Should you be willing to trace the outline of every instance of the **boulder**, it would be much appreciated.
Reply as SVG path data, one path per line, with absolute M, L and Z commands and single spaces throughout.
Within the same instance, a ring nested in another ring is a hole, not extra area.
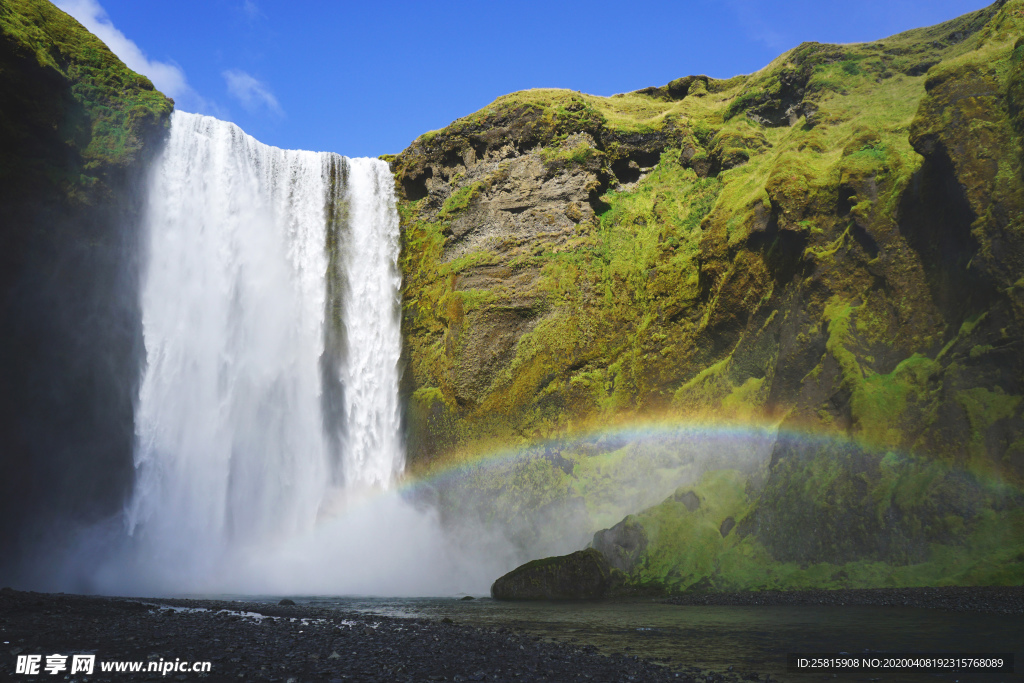
M 491 597 L 497 600 L 572 600 L 599 599 L 607 594 L 611 586 L 611 569 L 604 555 L 593 547 L 567 555 L 552 557 L 532 561 L 513 570 L 495 581 L 491 588 Z
M 639 561 L 648 544 L 647 535 L 643 527 L 634 516 L 630 515 L 611 528 L 596 532 L 594 536 L 592 546 L 603 555 L 611 567 L 629 573 Z
M 691 490 L 686 490 L 684 493 L 682 489 L 678 489 L 673 498 L 674 500 L 683 504 L 689 512 L 693 512 L 700 508 L 700 501 L 698 496 Z
M 722 523 L 720 527 L 720 533 L 723 538 L 727 536 L 734 527 L 735 527 L 736 523 L 734 518 L 730 516 L 725 519 Z

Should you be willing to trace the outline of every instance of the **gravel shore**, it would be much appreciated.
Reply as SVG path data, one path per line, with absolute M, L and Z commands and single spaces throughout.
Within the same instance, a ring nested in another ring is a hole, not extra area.
M 682 605 L 718 605 L 739 606 L 762 605 L 770 606 L 799 605 L 809 606 L 816 605 L 841 606 L 847 605 L 933 608 L 962 612 L 974 612 L 1013 615 L 1024 615 L 1024 586 L 1010 587 L 965 587 L 866 589 L 744 592 L 732 593 L 703 593 L 675 596 L 665 601 L 671 604 Z
M 591 647 L 545 642 L 505 629 L 492 630 L 441 621 L 384 617 L 311 606 L 286 606 L 257 603 L 170 599 L 135 599 L 22 592 L 0 589 L 0 680 L 23 681 L 279 681 L 289 683 L 351 681 L 367 682 L 472 681 L 641 681 L 728 682 L 771 679 L 752 672 L 712 672 L 678 666 L 668 667 L 633 657 L 601 655 Z M 210 661 L 210 673 L 145 671 L 151 661 L 159 666 Z M 71 674 L 71 656 L 77 654 L 96 655 L 93 675 Z M 38 675 L 14 672 L 19 655 L 41 655 Z M 111 662 L 142 662 L 143 672 L 103 672 L 100 665 Z M 50 675 L 43 668 L 50 654 L 67 656 L 66 669 Z
M 593 647 L 546 642 L 507 628 L 485 629 L 444 620 L 393 618 L 315 606 L 205 600 L 120 598 L 24 592 L 0 589 L 0 681 L 279 681 L 283 683 L 354 681 L 368 682 L 471 681 L 624 681 L 728 683 L 771 680 L 770 676 L 744 671 L 708 671 L 674 663 L 670 666 L 634 657 L 601 655 Z M 683 605 L 889 605 L 1004 614 L 1024 614 L 1024 587 L 994 588 L 937 588 L 699 594 L 672 597 L 668 602 Z M 93 674 L 71 673 L 71 657 L 76 654 L 95 655 Z M 39 669 L 35 675 L 15 672 L 19 657 L 38 655 Z M 102 671 L 103 663 L 137 662 L 142 670 L 135 673 Z M 45 670 L 48 655 L 65 655 L 65 668 L 51 675 Z M 183 669 L 181 663 L 210 662 L 208 673 Z

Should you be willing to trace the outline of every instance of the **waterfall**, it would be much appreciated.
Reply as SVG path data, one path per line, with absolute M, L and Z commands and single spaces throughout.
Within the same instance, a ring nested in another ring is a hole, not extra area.
M 348 487 L 373 485 L 387 487 L 404 465 L 397 397 L 399 355 L 401 346 L 398 256 L 398 221 L 391 174 L 385 162 L 369 159 L 353 159 L 349 161 L 347 231 L 342 261 L 346 282 L 346 296 L 342 311 L 346 341 L 346 356 L 341 384 L 346 390 L 344 433 L 341 461 L 344 481 Z
M 301 151 L 286 151 L 261 144 L 227 121 L 175 112 L 165 150 L 153 169 L 146 212 L 142 304 L 146 361 L 136 409 L 135 489 L 122 517 L 86 530 L 50 579 L 62 590 L 87 581 L 85 591 L 122 595 L 195 594 L 438 596 L 466 591 L 485 595 L 492 581 L 525 560 L 579 548 L 594 533 L 592 514 L 573 488 L 535 508 L 516 479 L 520 473 L 552 471 L 550 462 L 495 459 L 496 466 L 449 473 L 404 490 L 396 485 L 404 466 L 398 398 L 400 331 L 399 232 L 392 177 L 383 161 Z M 625 486 L 600 490 L 603 524 L 657 502 L 688 478 L 701 450 L 687 437 L 686 444 L 655 445 L 651 458 L 636 456 Z M 723 446 L 708 442 L 719 462 Z
M 142 301 L 146 361 L 137 410 L 136 487 L 124 516 L 135 554 L 145 559 L 147 571 L 166 574 L 178 589 L 199 589 L 218 567 L 249 550 L 265 554 L 277 544 L 310 532 L 332 500 L 361 488 L 389 488 L 404 465 L 397 396 L 400 337 L 399 323 L 398 224 L 391 174 L 383 161 L 301 151 L 287 151 L 261 144 L 234 125 L 208 117 L 175 112 L 167 145 L 152 178 L 146 223 L 148 260 L 144 267 Z

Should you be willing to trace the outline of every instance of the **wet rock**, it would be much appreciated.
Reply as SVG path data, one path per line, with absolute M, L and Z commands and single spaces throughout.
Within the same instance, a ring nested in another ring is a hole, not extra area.
M 722 523 L 720 527 L 720 533 L 723 538 L 727 536 L 731 530 L 735 527 L 736 523 L 733 517 L 727 517 Z
M 495 581 L 491 588 L 491 596 L 498 600 L 551 600 L 596 599 L 606 595 L 611 583 L 611 569 L 605 556 L 594 547 L 571 554 L 535 560 L 517 568 Z
M 674 500 L 683 504 L 689 512 L 693 512 L 700 508 L 700 501 L 697 495 L 691 490 L 684 491 L 680 490 L 673 495 Z
M 293 606 L 297 604 L 292 600 L 287 598 L 286 598 L 281 600 L 278 604 L 278 605 L 287 606 Z
M 648 541 L 647 535 L 643 527 L 634 516 L 630 515 L 611 528 L 596 532 L 594 536 L 592 546 L 603 555 L 611 567 L 627 573 L 633 569 L 639 561 L 647 547 Z

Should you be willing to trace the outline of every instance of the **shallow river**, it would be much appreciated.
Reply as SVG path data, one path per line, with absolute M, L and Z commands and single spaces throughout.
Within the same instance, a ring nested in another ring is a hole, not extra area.
M 885 607 L 675 606 L 652 600 L 613 600 L 600 602 L 524 603 L 498 602 L 488 598 L 464 601 L 452 598 L 370 598 L 308 597 L 295 599 L 300 604 L 329 605 L 370 614 L 435 619 L 451 618 L 455 622 L 490 628 L 509 627 L 547 639 L 593 645 L 606 654 L 635 655 L 667 664 L 723 671 L 732 665 L 738 672 L 754 671 L 780 681 L 1024 681 L 1024 620 L 1017 616 L 959 613 L 930 609 Z M 813 653 L 972 652 L 976 653 L 1015 652 L 1016 673 L 983 674 L 979 672 L 922 673 L 877 671 L 854 673 L 794 673 L 786 670 L 786 655 L 791 652 Z

